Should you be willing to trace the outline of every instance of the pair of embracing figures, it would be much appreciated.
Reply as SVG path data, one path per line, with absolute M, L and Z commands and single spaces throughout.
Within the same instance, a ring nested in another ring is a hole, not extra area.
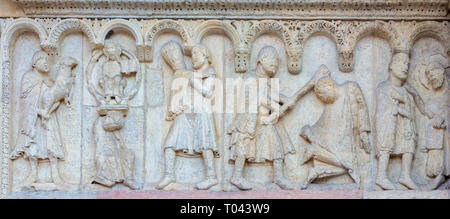
M 192 48 L 192 64 L 194 72 L 186 69 L 183 51 L 180 45 L 174 41 L 170 41 L 163 46 L 161 50 L 161 55 L 164 60 L 174 72 L 174 80 L 172 84 L 171 97 L 168 106 L 166 120 L 173 122 L 165 141 L 164 145 L 165 157 L 165 172 L 164 177 L 159 183 L 157 188 L 162 189 L 175 181 L 175 164 L 176 152 L 181 152 L 188 156 L 202 155 L 206 168 L 206 178 L 195 186 L 197 189 L 206 190 L 218 184 L 214 162 L 219 153 L 217 145 L 216 136 L 211 100 L 213 96 L 216 73 L 214 69 L 211 65 L 212 59 L 209 49 L 201 45 L 197 45 Z

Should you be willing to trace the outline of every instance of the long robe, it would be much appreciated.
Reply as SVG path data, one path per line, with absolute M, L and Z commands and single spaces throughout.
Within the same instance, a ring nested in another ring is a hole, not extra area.
M 443 150 L 444 156 L 444 175 L 449 176 L 450 174 L 450 142 L 449 136 L 448 119 L 450 119 L 450 105 L 449 101 L 450 97 L 450 92 L 449 88 L 448 83 L 445 83 L 442 91 L 434 93 L 428 95 L 429 98 L 426 100 L 427 106 L 434 114 L 442 116 L 446 119 L 447 129 L 437 129 L 433 127 L 433 120 L 426 119 L 425 130 L 427 131 L 425 132 L 426 138 L 425 147 L 430 150 L 434 149 L 437 150 Z
M 370 125 L 368 111 L 360 88 L 355 82 L 347 82 L 338 87 L 339 92 L 342 97 L 337 99 L 334 103 L 326 105 L 325 109 L 318 121 L 312 126 L 312 132 L 316 139 L 320 140 L 319 145 L 324 149 L 334 155 L 341 164 L 348 172 L 354 181 L 358 184 L 360 183 L 360 170 L 359 172 L 360 163 L 357 151 L 360 147 L 360 134 L 363 132 L 370 132 Z
M 47 159 L 51 157 L 59 159 L 64 159 L 64 154 L 61 135 L 59 131 L 60 129 L 56 113 L 50 114 L 50 119 L 43 125 L 44 122 L 38 114 L 38 110 L 40 106 L 41 96 L 45 94 L 51 83 L 34 71 L 31 71 L 24 74 L 21 81 L 19 105 L 20 114 L 19 121 L 19 128 L 18 135 L 15 147 L 11 155 L 11 159 L 16 159 L 22 156 L 26 158 L 32 157 L 38 159 Z

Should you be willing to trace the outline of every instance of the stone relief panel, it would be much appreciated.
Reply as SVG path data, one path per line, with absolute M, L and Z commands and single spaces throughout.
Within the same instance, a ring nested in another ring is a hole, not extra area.
M 450 165 L 448 137 L 448 62 L 450 36 L 448 22 L 427 21 L 421 22 L 350 21 L 240 20 L 61 19 L 1 19 L 2 77 L 2 194 L 21 191 L 138 189 L 153 190 L 212 190 L 217 191 L 305 189 L 429 190 L 447 188 Z M 254 99 L 251 88 L 242 94 L 228 90 L 239 81 L 258 81 Z M 257 102 L 254 112 L 237 112 L 239 107 Z M 175 101 L 182 94 L 192 100 L 193 105 Z M 278 84 L 258 84 L 261 80 L 276 79 Z M 180 90 L 175 86 L 182 81 Z

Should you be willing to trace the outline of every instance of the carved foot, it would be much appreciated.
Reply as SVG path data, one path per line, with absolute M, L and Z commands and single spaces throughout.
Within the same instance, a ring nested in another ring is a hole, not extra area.
M 241 177 L 232 177 L 230 181 L 230 183 L 234 185 L 240 189 L 243 190 L 251 190 L 252 188 L 251 184 L 245 179 Z
M 115 182 L 105 179 L 98 177 L 96 177 L 93 182 L 94 182 L 101 185 L 109 187 L 112 187 L 115 183 Z
M 26 178 L 23 182 L 24 185 L 26 186 L 30 186 L 30 185 L 38 182 L 39 180 L 37 176 L 32 174 Z
M 449 190 L 450 188 L 450 179 L 449 179 L 439 187 L 441 188 L 439 189 L 444 189 Z
M 124 183 L 124 185 L 128 186 L 130 189 L 135 190 L 139 190 L 141 187 L 141 185 L 133 180 L 134 181 L 130 180 L 126 180 Z
M 206 190 L 212 187 L 213 186 L 218 184 L 218 182 L 217 178 L 206 178 L 206 179 L 196 185 L 196 188 L 200 190 Z
M 308 188 L 306 187 L 308 187 L 310 183 L 309 183 L 306 181 L 304 182 L 300 185 L 300 190 L 304 190 Z
M 274 180 L 275 184 L 277 184 L 281 189 L 286 190 L 294 190 L 295 188 L 295 186 L 287 179 L 283 177 L 279 177 Z
M 53 178 L 52 176 L 52 180 L 54 184 L 59 185 L 64 185 L 66 184 L 64 180 L 62 180 L 62 178 L 58 176 L 54 176 Z
M 404 176 L 404 175 L 400 177 L 399 183 L 407 187 L 412 190 L 416 190 L 420 188 L 416 185 L 416 183 L 408 176 Z
M 445 177 L 444 176 L 440 174 L 441 175 L 439 175 L 433 179 L 431 183 L 427 186 L 426 186 L 425 190 L 432 190 L 436 189 L 445 181 Z
M 396 188 L 394 184 L 388 179 L 385 177 L 377 177 L 376 182 L 376 184 L 382 188 L 382 189 L 387 190 L 395 190 Z
M 161 190 L 163 189 L 170 184 L 175 182 L 175 177 L 173 176 L 166 175 L 163 179 L 158 185 L 156 188 L 156 189 Z

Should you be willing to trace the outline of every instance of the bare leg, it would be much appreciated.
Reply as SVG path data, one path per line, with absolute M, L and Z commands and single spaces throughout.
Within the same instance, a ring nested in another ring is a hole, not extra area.
M 385 190 L 394 190 L 395 188 L 394 184 L 388 179 L 387 174 L 387 169 L 389 161 L 390 156 L 389 153 L 383 153 L 382 155 L 381 153 L 378 159 L 378 169 L 377 173 L 376 184 Z
M 335 155 L 321 147 L 314 145 L 311 146 L 313 147 L 306 149 L 311 151 L 309 152 L 311 153 L 313 158 L 322 162 L 338 167 L 342 166 L 341 162 L 337 159 Z
M 170 148 L 166 148 L 165 151 L 165 172 L 164 177 L 160 182 L 157 187 L 157 189 L 162 189 L 164 188 L 175 181 L 175 172 L 174 168 L 175 164 L 175 152 L 174 150 Z
M 27 183 L 32 184 L 38 182 L 39 178 L 38 177 L 38 160 L 35 158 L 29 158 L 29 160 L 31 171 L 29 177 L 27 179 Z
M 51 174 L 53 183 L 58 184 L 64 184 L 63 180 L 60 178 L 57 163 L 58 165 L 58 159 L 56 158 L 49 158 L 51 166 Z
M 410 172 L 412 164 L 413 156 L 413 154 L 411 153 L 406 153 L 402 155 L 402 170 L 399 182 L 410 189 L 418 189 L 418 187 L 415 183 L 411 178 L 411 174 Z
M 426 167 L 426 172 L 427 176 L 431 177 L 435 177 L 440 175 L 443 173 L 444 169 L 444 151 L 441 149 L 432 149 L 428 151 L 428 153 Z
M 251 185 L 250 184 L 243 176 L 243 170 L 245 163 L 245 157 L 241 156 L 243 157 L 237 157 L 235 161 L 235 167 L 233 175 L 230 181 L 230 183 L 242 190 L 248 190 L 252 189 Z
M 295 189 L 295 188 L 291 182 L 287 179 L 285 177 L 283 171 L 283 164 L 284 160 L 282 159 L 277 159 L 273 161 L 274 175 L 274 182 L 281 188 L 285 190 L 290 190 Z
M 213 150 L 206 150 L 202 153 L 206 169 L 206 178 L 202 181 L 196 185 L 196 188 L 200 190 L 206 190 L 212 187 L 213 186 L 218 184 L 218 182 L 214 165 L 214 155 L 212 151 Z

